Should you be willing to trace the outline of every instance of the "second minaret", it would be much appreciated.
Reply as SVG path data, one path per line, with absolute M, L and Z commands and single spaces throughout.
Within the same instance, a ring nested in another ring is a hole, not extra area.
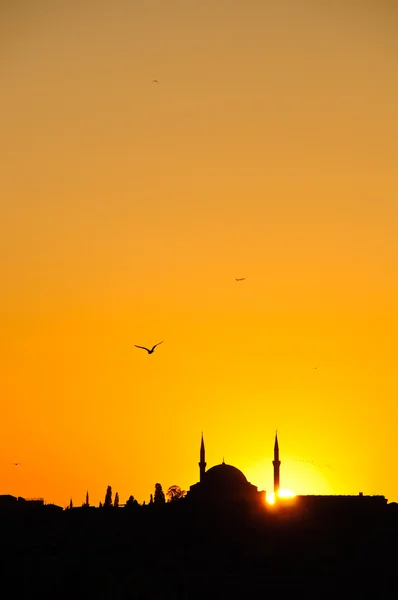
M 274 494 L 278 494 L 280 487 L 280 466 L 281 462 L 279 459 L 279 450 L 277 432 L 275 437 L 274 452 L 274 458 L 273 462 L 274 470 Z

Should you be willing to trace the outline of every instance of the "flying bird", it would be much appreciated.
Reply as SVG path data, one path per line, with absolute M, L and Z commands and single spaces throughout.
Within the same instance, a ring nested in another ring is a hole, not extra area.
M 22 463 L 16 462 L 18 463 L 13 463 L 14 466 L 17 466 L 21 464 Z
M 242 278 L 236 278 L 236 281 L 239 281 L 237 282 L 245 280 L 247 278 L 244 277 Z
M 155 79 L 154 78 L 153 83 L 159 83 L 159 81 Z
M 142 346 L 135 345 L 135 347 L 145 350 L 149 353 L 147 354 L 152 354 L 157 346 L 164 342 L 163 341 L 156 344 L 150 349 L 147 348 Z

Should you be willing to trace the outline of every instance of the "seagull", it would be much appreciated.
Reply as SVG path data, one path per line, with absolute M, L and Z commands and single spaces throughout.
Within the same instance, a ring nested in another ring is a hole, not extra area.
M 154 78 L 153 83 L 159 83 L 159 81 L 155 79 Z
M 236 281 L 239 281 L 237 282 L 245 280 L 247 278 L 244 277 L 242 278 L 236 278 Z
M 163 341 L 156 344 L 151 348 L 153 349 L 149 349 L 145 347 L 141 346 L 135 345 L 135 347 L 146 350 L 149 353 L 147 354 L 152 354 L 157 346 L 164 342 Z

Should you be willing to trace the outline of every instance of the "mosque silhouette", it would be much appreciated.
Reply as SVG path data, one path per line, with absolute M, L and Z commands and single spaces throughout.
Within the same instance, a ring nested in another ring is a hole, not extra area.
M 237 468 L 224 462 L 214 466 L 206 471 L 205 448 L 203 434 L 202 435 L 200 451 L 199 472 L 199 482 L 191 486 L 187 494 L 187 500 L 203 505 L 223 505 L 231 503 L 253 505 L 264 505 L 266 497 L 266 491 L 259 491 L 257 487 L 249 482 L 244 474 Z M 275 437 L 273 466 L 274 468 L 274 493 L 278 494 L 280 483 L 280 467 L 278 438 L 276 433 Z
M 250 507 L 257 508 L 264 507 L 266 498 L 266 491 L 259 491 L 257 487 L 249 482 L 244 474 L 237 468 L 224 462 L 214 466 L 206 471 L 205 448 L 203 434 L 202 435 L 200 450 L 199 473 L 199 482 L 190 486 L 186 496 L 187 501 L 200 507 L 217 508 L 225 509 L 234 506 L 238 508 Z M 381 509 L 388 503 L 387 499 L 383 495 L 366 496 L 361 492 L 356 495 L 298 495 L 294 497 L 294 506 L 296 511 L 323 511 L 348 510 L 363 511 Z M 276 433 L 274 442 L 273 471 L 273 492 L 275 501 L 280 490 L 280 466 L 278 437 Z

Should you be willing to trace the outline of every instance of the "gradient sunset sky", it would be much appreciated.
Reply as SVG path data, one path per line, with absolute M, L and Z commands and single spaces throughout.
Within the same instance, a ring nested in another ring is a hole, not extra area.
M 397 402 L 398 392 L 398 7 L 392 1 L 256 0 L 42 0 L 0 1 L 0 160 L 1 378 L 0 493 L 43 498 L 49 503 L 81 505 L 88 489 L 93 505 L 103 500 L 109 484 L 124 503 L 130 494 L 147 502 L 156 482 L 187 488 L 198 480 L 200 435 L 204 431 L 208 469 L 223 460 L 241 469 L 253 484 L 271 493 L 274 435 L 278 429 L 282 486 L 297 493 L 380 494 L 398 502 Z M 151 346 L 164 339 L 151 357 L 133 345 Z

